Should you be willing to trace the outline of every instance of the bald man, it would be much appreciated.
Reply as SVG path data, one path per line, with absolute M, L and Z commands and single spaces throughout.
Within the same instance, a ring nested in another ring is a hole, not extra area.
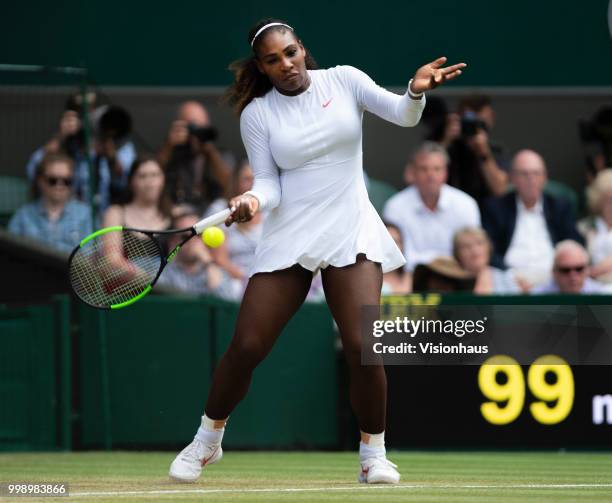
M 602 293 L 602 285 L 588 277 L 589 273 L 589 256 L 585 248 L 580 244 L 571 240 L 564 240 L 557 244 L 554 252 L 553 277 L 549 283 L 533 289 L 531 293 L 536 294 L 553 294 L 557 293 L 568 294 L 593 294 Z
M 513 270 L 515 275 L 525 288 L 546 283 L 550 278 L 554 255 L 554 246 L 562 240 L 571 239 L 582 242 L 582 238 L 576 230 L 575 221 L 570 202 L 544 193 L 544 189 L 547 179 L 547 169 L 543 158 L 534 150 L 521 150 L 513 157 L 510 175 L 514 190 L 499 198 L 485 200 L 482 214 L 484 227 L 492 240 L 494 250 L 492 263 L 496 266 Z
M 197 101 L 185 101 L 178 106 L 176 118 L 171 125 L 166 141 L 159 153 L 158 157 L 166 172 L 166 187 L 174 203 L 181 204 L 189 204 L 205 214 L 211 214 L 226 207 L 225 197 L 229 189 L 233 162 L 231 154 L 221 154 L 213 141 L 202 142 L 199 138 L 189 132 L 192 128 L 211 128 L 209 113 L 205 107 Z
M 203 105 L 196 101 L 187 101 L 182 103 L 179 107 L 177 115 L 177 119 L 200 127 L 210 126 L 210 121 L 208 112 Z

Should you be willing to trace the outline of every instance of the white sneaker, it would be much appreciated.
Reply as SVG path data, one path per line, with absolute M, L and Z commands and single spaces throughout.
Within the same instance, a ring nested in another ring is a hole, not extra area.
M 169 472 L 169 476 L 179 482 L 195 482 L 199 477 L 204 466 L 215 463 L 222 458 L 223 452 L 220 444 L 207 444 L 195 438 L 192 442 L 178 454 L 172 463 Z
M 381 483 L 394 484 L 399 482 L 400 478 L 400 474 L 396 469 L 398 466 L 391 462 L 384 457 L 372 457 L 361 462 L 361 470 L 358 476 L 358 482 L 371 484 L 376 483 Z

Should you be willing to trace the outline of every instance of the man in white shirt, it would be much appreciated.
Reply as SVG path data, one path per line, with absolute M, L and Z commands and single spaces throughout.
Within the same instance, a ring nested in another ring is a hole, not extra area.
M 514 157 L 512 162 L 511 181 L 516 190 L 500 198 L 486 201 L 483 207 L 483 224 L 494 245 L 493 265 L 511 269 L 517 279 L 526 287 L 543 284 L 549 280 L 554 257 L 554 245 L 561 240 L 570 239 L 582 241 L 575 228 L 575 221 L 569 201 L 543 193 L 547 179 L 547 172 L 545 162 L 539 154 L 531 150 L 521 150 Z
M 396 225 L 401 231 L 404 241 L 404 252 L 407 262 L 405 268 L 411 272 L 417 264 L 428 263 L 439 256 L 452 256 L 452 238 L 456 231 L 467 226 L 480 227 L 480 214 L 476 201 L 465 193 L 446 184 L 448 172 L 448 155 L 445 149 L 437 143 L 427 142 L 418 148 L 407 167 L 407 179 L 412 180 L 413 184 L 389 199 L 385 205 L 383 213 L 384 219 Z
M 589 271 L 589 256 L 585 248 L 577 242 L 570 240 L 564 240 L 557 244 L 554 251 L 553 279 L 548 283 L 539 287 L 534 288 L 530 293 L 539 294 L 554 294 L 558 293 L 569 294 L 594 294 L 603 293 L 602 289 L 602 285 L 588 277 Z

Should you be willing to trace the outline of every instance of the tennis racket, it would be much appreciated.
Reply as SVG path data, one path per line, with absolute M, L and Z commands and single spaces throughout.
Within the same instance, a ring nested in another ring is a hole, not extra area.
M 69 256 L 69 276 L 71 288 L 80 300 L 92 307 L 100 309 L 119 309 L 130 305 L 147 295 L 156 283 L 165 266 L 171 262 L 184 244 L 193 237 L 202 233 L 206 228 L 220 224 L 225 221 L 230 214 L 230 210 L 226 209 L 199 221 L 191 227 L 164 231 L 152 231 L 114 226 L 101 229 L 84 238 Z M 161 238 L 185 233 L 184 237 L 166 256 Z

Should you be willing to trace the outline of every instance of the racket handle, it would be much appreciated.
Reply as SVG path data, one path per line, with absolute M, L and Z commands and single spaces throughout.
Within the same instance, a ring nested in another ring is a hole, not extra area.
M 201 234 L 207 227 L 215 226 L 221 224 L 227 219 L 231 212 L 229 208 L 228 208 L 203 219 L 193 225 L 193 227 L 197 234 Z

